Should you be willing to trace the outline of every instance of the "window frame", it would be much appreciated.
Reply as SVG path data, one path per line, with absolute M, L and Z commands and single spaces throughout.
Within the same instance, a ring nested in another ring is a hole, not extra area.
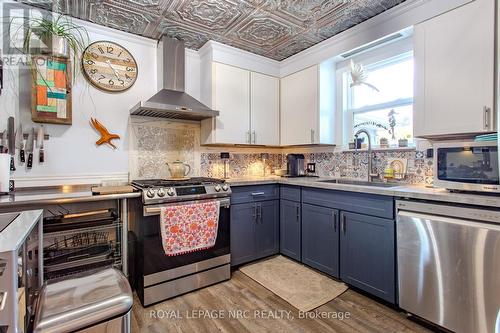
M 402 62 L 414 57 L 413 50 L 413 42 L 411 36 L 392 43 L 378 47 L 375 49 L 367 51 L 361 54 L 347 59 L 337 64 L 336 72 L 337 100 L 337 108 L 339 111 L 341 123 L 337 128 L 342 133 L 341 140 L 343 146 L 347 146 L 348 142 L 352 141 L 352 135 L 354 116 L 355 113 L 363 113 L 377 110 L 407 106 L 414 104 L 414 96 L 410 98 L 403 98 L 377 104 L 370 105 L 359 108 L 349 108 L 352 103 L 352 94 L 349 89 L 343 89 L 348 84 L 349 78 L 347 74 L 350 70 L 350 63 L 351 59 L 356 63 L 362 63 L 365 69 L 369 71 L 374 70 Z

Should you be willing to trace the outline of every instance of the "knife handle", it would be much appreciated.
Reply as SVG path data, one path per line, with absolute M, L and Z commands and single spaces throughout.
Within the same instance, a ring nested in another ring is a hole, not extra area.
M 10 166 L 10 171 L 16 171 L 14 159 L 14 156 L 11 155 Z
M 27 168 L 32 168 L 33 160 L 33 153 L 30 152 L 28 155 Z
M 44 163 L 44 151 L 45 150 L 41 149 L 39 151 L 39 163 Z
M 20 162 L 23 163 L 25 162 L 25 154 L 24 149 L 20 149 Z

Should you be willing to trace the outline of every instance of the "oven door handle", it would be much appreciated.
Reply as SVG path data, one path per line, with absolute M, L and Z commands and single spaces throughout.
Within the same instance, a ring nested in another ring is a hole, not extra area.
M 161 213 L 161 209 L 164 207 L 174 206 L 178 205 L 187 204 L 201 203 L 211 201 L 214 199 L 210 199 L 208 200 L 201 200 L 193 201 L 179 202 L 168 204 L 164 204 L 149 206 L 145 206 L 143 209 L 143 215 L 146 216 L 151 216 L 158 215 Z M 222 208 L 229 208 L 230 206 L 230 198 L 220 198 L 215 200 L 219 201 L 221 209 Z

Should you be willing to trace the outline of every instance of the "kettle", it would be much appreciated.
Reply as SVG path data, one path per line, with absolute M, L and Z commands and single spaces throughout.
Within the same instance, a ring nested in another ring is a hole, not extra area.
M 190 165 L 181 161 L 178 160 L 170 163 L 166 163 L 168 167 L 169 171 L 170 174 L 172 178 L 183 178 L 187 176 L 190 173 L 191 169 Z

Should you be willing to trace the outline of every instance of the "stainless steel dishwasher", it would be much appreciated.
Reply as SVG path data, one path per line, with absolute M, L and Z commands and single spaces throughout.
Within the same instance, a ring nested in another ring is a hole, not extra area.
M 473 332 L 500 333 L 500 211 L 484 209 L 474 209 L 457 206 L 401 200 L 397 202 L 397 246 L 399 301 L 399 306 L 408 312 L 452 331 L 468 333 Z

